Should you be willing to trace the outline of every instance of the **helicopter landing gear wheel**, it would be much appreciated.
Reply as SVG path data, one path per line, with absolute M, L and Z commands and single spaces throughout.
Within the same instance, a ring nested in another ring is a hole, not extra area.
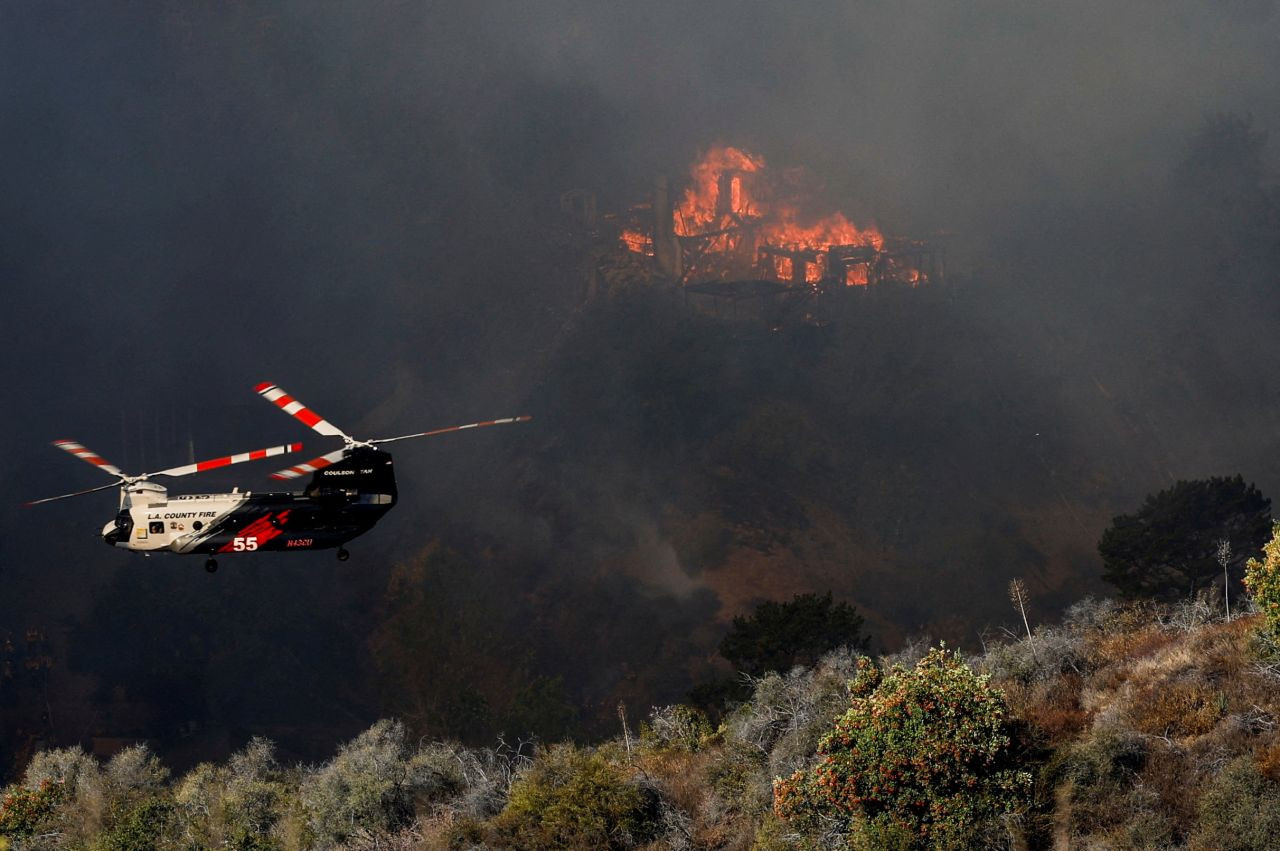
M 216 559 L 210 558 L 206 560 L 204 567 L 206 571 L 210 573 L 216 572 L 218 566 Z
M 344 548 L 340 547 L 336 554 L 338 561 L 343 562 L 347 561 L 350 557 L 350 553 Z

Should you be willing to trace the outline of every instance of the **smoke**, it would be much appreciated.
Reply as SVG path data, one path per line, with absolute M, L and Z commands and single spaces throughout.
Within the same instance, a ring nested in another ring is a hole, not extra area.
M 522 431 L 397 451 L 405 503 L 355 550 L 371 566 L 410 557 L 430 534 L 474 534 L 542 565 L 568 590 L 618 565 L 607 588 L 631 607 L 618 635 L 639 635 L 655 610 L 681 628 L 716 611 L 696 570 L 659 520 L 659 496 L 693 513 L 712 488 L 695 473 L 706 457 L 677 457 L 680 476 L 656 469 L 662 441 L 704 440 L 749 405 L 751 390 L 781 392 L 798 370 L 731 337 L 666 355 L 637 331 L 627 352 L 595 340 L 615 410 L 564 390 L 575 382 L 572 326 L 582 298 L 581 272 L 546 224 L 561 191 L 585 186 L 610 210 L 643 198 L 654 174 L 682 175 L 700 150 L 717 141 L 760 151 L 774 167 L 805 166 L 850 217 L 902 235 L 952 230 L 958 279 L 987 287 L 947 306 L 968 335 L 1000 342 L 968 349 L 995 434 L 1028 442 L 1016 456 L 1057 501 L 1085 500 L 1088 512 L 1070 521 L 1082 541 L 1093 518 L 1173 477 L 1256 469 L 1264 487 L 1277 483 L 1274 400 L 1253 367 L 1271 356 L 1266 264 L 1190 267 L 1166 233 L 1196 234 L 1204 219 L 1193 196 L 1174 218 L 1169 184 L 1207 115 L 1248 114 L 1260 131 L 1280 129 L 1280 4 L 1258 0 L 1043 4 L 906 0 L 601 4 L 579 0 L 518 4 L 483 2 L 148 4 L 107 8 L 9 3 L 0 20 L 0 276 L 5 294 L 1 372 L 11 413 L 0 424 L 0 477 L 10 502 L 99 484 L 96 473 L 46 447 L 51 438 L 76 437 L 112 460 L 141 453 L 132 424 L 189 420 L 199 455 L 211 455 L 296 439 L 319 443 L 248 394 L 257 381 L 274 380 L 342 426 L 393 434 L 533 410 L 538 418 Z M 93 540 L 114 505 L 106 495 L 30 513 L 0 508 L 0 629 L 24 620 L 80 622 L 104 582 L 123 606 L 135 562 Z M 859 497 L 869 516 L 895 528 L 1007 483 L 1005 447 L 983 447 L 934 479 L 871 456 L 838 472 L 875 472 L 879 489 Z M 889 357 L 831 390 L 853 399 L 867 453 L 914 453 L 911 438 L 942 440 L 919 424 L 875 419 L 876 403 L 896 400 Z M 708 399 L 672 394 L 693 421 L 672 424 L 636 401 L 691 359 L 733 389 Z M 342 620 L 359 635 L 384 574 L 373 570 L 307 596 L 321 623 Z M 267 590 L 296 623 L 303 613 L 281 588 L 308 581 L 318 563 L 300 555 Z M 266 471 L 240 469 L 199 486 L 261 485 Z M 249 618 L 242 590 L 208 617 Z M 224 659 L 220 683 L 265 675 Z M 547 580 L 531 568 L 506 580 L 519 593 Z M 970 564 L 959 562 L 936 596 L 963 588 Z M 138 592 L 160 600 L 174 590 L 162 572 Z M 992 560 L 1019 557 L 1021 543 L 996 543 Z M 993 539 L 1019 525 L 990 518 Z M 969 517 L 937 520 L 961 536 Z M 965 463 L 993 470 L 975 486 Z M 751 496 L 791 504 L 762 484 Z M 574 450 L 594 440 L 593 468 Z M 831 551 L 863 553 L 834 534 Z M 590 432 L 567 423 L 591 409 Z M 940 564 L 948 541 L 923 548 Z M 161 570 L 192 569 L 173 558 Z
M 1163 176 L 1189 134 L 1208 112 L 1250 110 L 1264 127 L 1278 116 L 1273 84 L 1280 67 L 1273 46 L 1280 22 L 1274 2 L 1142 2 L 1123 6 L 1082 2 L 1030 7 L 1017 2 L 913 2 L 706 3 L 691 11 L 686 4 L 663 2 L 609 8 L 578 2 L 543 4 L 522 11 L 484 9 L 476 14 L 496 52 L 525 62 L 535 78 L 594 88 L 619 114 L 629 133 L 617 154 L 648 167 L 656 155 L 687 160 L 692 149 L 716 139 L 755 146 L 787 162 L 802 163 L 840 184 L 841 196 L 864 203 L 873 215 L 899 215 L 916 227 L 1004 226 L 1031 205 L 1140 190 Z

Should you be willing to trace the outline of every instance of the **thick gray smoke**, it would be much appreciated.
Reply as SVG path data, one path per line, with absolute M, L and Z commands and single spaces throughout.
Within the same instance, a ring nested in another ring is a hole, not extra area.
M 1280 134 L 1280 4 L 1263 0 L 1132 2 L 509 2 L 10 4 L 0 7 L 0 314 L 7 413 L 0 419 L 0 629 L 79 627 L 110 582 L 119 601 L 127 570 L 156 598 L 192 599 L 197 567 L 178 559 L 135 560 L 106 550 L 93 536 L 115 508 L 108 494 L 35 512 L 18 502 L 99 482 L 47 441 L 72 436 L 122 464 L 147 466 L 311 437 L 250 396 L 250 387 L 272 379 L 353 431 L 373 436 L 512 414 L 534 397 L 561 334 L 582 301 L 579 271 L 541 227 L 560 193 L 578 186 L 598 192 L 605 208 L 642 200 L 654 174 L 678 175 L 710 143 L 731 143 L 764 154 L 775 167 L 805 166 L 858 223 L 875 220 L 888 232 L 952 231 L 958 280 L 981 280 L 1004 300 L 998 312 L 961 301 L 953 312 L 1002 345 L 991 351 L 1002 406 L 989 412 L 1034 440 L 1035 472 L 1054 491 L 1079 458 L 1114 460 L 1096 512 L 1175 478 L 1227 471 L 1280 486 L 1274 464 L 1256 473 L 1244 467 L 1274 452 L 1272 401 L 1232 358 L 1265 359 L 1275 313 L 1252 282 L 1223 298 L 1207 293 L 1194 272 L 1141 246 L 1176 226 L 1195 234 L 1202 195 L 1187 195 L 1185 220 L 1165 212 L 1198 129 L 1215 114 L 1251 115 L 1253 128 Z M 644 633 L 643 606 L 627 596 L 626 576 L 709 619 L 715 606 L 628 492 L 565 498 L 563 539 L 545 515 L 495 495 L 519 482 L 506 440 L 529 440 L 530 454 L 548 446 L 546 431 L 412 448 L 396 455 L 407 503 L 359 546 L 367 564 L 407 559 L 423 547 L 423 530 L 474 529 L 550 562 L 567 539 L 589 574 L 592 558 L 619 558 L 617 595 L 641 611 L 621 632 Z M 209 620 L 272 607 L 255 595 L 279 595 L 283 619 L 254 618 L 261 640 L 316 676 L 317 693 L 355 666 L 383 578 L 335 578 L 328 557 L 259 563 L 277 573 L 217 577 L 226 593 L 203 610 Z M 1019 413 L 1019 397 L 1000 384 L 1006 367 L 1056 401 L 1054 422 Z M 928 483 L 894 498 L 921 511 L 967 500 L 975 485 Z M 620 431 L 613 464 L 633 478 L 644 436 Z M 611 489 L 569 453 L 537 468 Z M 220 661 L 220 685 L 260 677 L 256 663 Z M 635 539 L 619 542 L 593 518 L 611 504 Z M 1194 352 L 1179 351 L 1180 329 L 1222 322 L 1221 334 L 1202 334 Z M 203 487 L 264 482 L 265 469 L 214 478 Z M 145 627 L 146 619 L 101 625 L 94 639 Z M 377 707 L 321 708 L 354 724 Z M 1262 279 L 1257 267 L 1229 269 L 1225 281 Z M 305 664 L 316 641 L 343 645 Z M 734 380 L 747 361 L 718 364 Z
M 869 214 L 904 216 L 904 224 L 955 227 L 991 222 L 1003 225 L 1028 205 L 1150 189 L 1206 113 L 1251 111 L 1262 127 L 1274 126 L 1280 58 L 1274 49 L 1280 26 L 1276 4 L 1268 2 L 1175 2 L 1026 4 L 1017 2 L 915 2 L 740 2 L 619 4 L 605 11 L 594 3 L 564 2 L 476 13 L 477 28 L 498 54 L 524 62 L 526 72 L 551 84 L 592 89 L 626 124 L 627 138 L 615 140 L 617 153 L 646 166 L 659 156 L 676 161 L 712 137 L 752 145 L 840 182 L 841 197 L 865 204 Z

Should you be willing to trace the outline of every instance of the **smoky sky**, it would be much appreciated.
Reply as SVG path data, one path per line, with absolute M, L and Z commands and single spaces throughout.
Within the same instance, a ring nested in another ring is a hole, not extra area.
M 90 590 L 135 561 L 94 539 L 114 506 L 107 495 L 27 511 L 20 500 L 97 485 L 97 473 L 48 447 L 50 439 L 74 437 L 133 471 L 184 462 L 190 443 L 202 457 L 293 440 L 322 445 L 250 394 L 256 382 L 274 380 L 359 436 L 379 436 L 522 412 L 548 353 L 583 295 L 573 269 L 538 226 L 568 188 L 593 189 L 607 210 L 643 200 L 655 174 L 679 175 L 711 143 L 735 144 L 815 175 L 832 203 L 893 233 L 951 232 L 959 271 L 979 272 L 1049 244 L 1044 277 L 1019 279 L 1002 314 L 974 320 L 1023 335 L 1011 345 L 1022 368 L 1059 382 L 1068 352 L 1091 387 L 1157 319 L 1114 334 L 1110 316 L 1138 314 L 1139 302 L 1118 288 L 1088 306 L 1066 297 L 1079 283 L 1052 268 L 1085 240 L 1096 266 L 1123 280 L 1130 273 L 1093 231 L 1060 227 L 1065 219 L 1128 209 L 1162 190 L 1198 126 L 1214 113 L 1250 115 L 1256 128 L 1280 133 L 1280 4 L 1261 0 L 1100 2 L 726 2 L 483 2 L 6 3 L 0 9 L 0 306 L 6 410 L 0 421 L 5 506 L 0 507 L 0 617 L 67 623 L 91 604 L 83 594 L 59 597 L 60 583 Z M 440 514 L 402 507 L 359 544 L 370 558 L 394 559 L 419 550 L 432 523 L 476 522 L 498 535 L 540 536 L 538 524 L 476 491 L 475 477 L 507 485 L 489 434 L 462 455 L 431 447 L 397 454 L 402 486 Z M 1267 431 L 1242 427 L 1232 434 L 1257 454 L 1275 444 Z M 1203 450 L 1188 471 L 1213 473 L 1212 462 L 1249 456 Z M 261 470 L 209 478 L 209 489 L 262 480 Z M 1048 334 L 1036 321 L 1056 312 L 1073 331 Z M 1163 302 L 1198 304 L 1173 278 Z M 656 586 L 686 584 L 665 559 Z M 1091 419 L 1063 390 L 1064 418 Z M 301 582 L 314 562 L 303 555 L 289 568 Z M 198 570 L 198 564 L 156 558 L 169 570 Z M 1151 489 L 1135 479 L 1127 495 Z
M 520 277 L 521 253 L 534 251 L 520 218 L 568 187 L 587 186 L 618 205 L 641 198 L 655 172 L 680 173 L 701 147 L 723 141 L 759 150 L 780 166 L 801 164 L 820 177 L 843 207 L 898 232 L 957 231 L 963 250 L 976 251 L 1009 224 L 1085 197 L 1138 198 L 1165 177 L 1197 124 L 1214 112 L 1249 113 L 1263 129 L 1276 125 L 1280 14 L 1273 2 L 1170 3 L 699 3 L 241 3 L 215 9 L 172 4 L 9 4 L 0 15 L 0 149 L 3 153 L 0 260 L 7 298 L 5 379 L 14 403 L 34 417 L 59 407 L 105 409 L 188 395 L 232 400 L 264 375 L 300 384 L 298 394 L 338 384 L 349 422 L 390 393 L 410 338 L 417 395 L 482 393 L 520 350 L 483 334 L 549 296 Z

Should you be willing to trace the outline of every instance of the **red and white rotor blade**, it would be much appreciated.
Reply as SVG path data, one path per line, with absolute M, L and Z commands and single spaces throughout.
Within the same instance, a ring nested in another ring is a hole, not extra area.
M 254 388 L 257 393 L 293 417 L 322 435 L 327 436 L 347 438 L 346 434 L 280 388 L 268 382 L 263 382 Z
M 234 464 L 263 459 L 300 451 L 302 447 L 302 443 L 292 443 L 249 452 L 230 455 L 172 468 L 146 475 L 151 476 L 161 476 L 178 477 L 206 471 Z
M 86 494 L 121 486 L 121 482 L 112 482 L 107 484 L 92 488 L 62 495 L 30 501 L 24 504 L 29 507 L 36 505 Z
M 533 418 L 527 415 L 472 423 L 442 428 L 429 431 L 370 441 L 371 444 L 383 444 L 408 439 L 433 436 L 466 430 L 498 425 L 528 422 Z
M 271 478 L 279 480 L 289 480 L 309 474 L 339 461 L 347 454 L 348 450 L 345 447 L 298 465 L 271 474 Z
M 121 470 L 81 444 L 70 440 L 58 440 L 53 442 L 53 445 L 114 476 L 124 478 L 125 474 Z

